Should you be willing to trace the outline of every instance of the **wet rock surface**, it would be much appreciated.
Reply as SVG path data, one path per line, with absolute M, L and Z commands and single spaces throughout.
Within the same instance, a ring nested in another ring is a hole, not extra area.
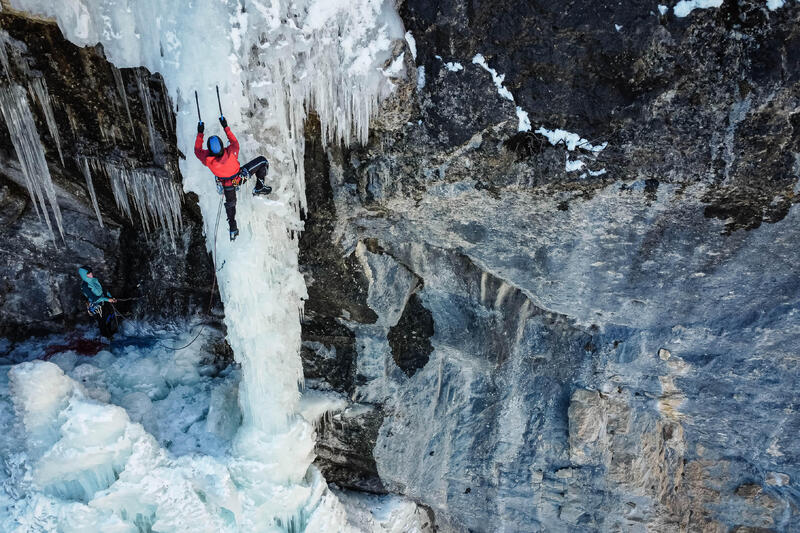
M 309 222 L 300 248 L 326 252 L 303 264 L 310 284 L 304 335 L 327 349 L 350 350 L 314 376 L 312 386 L 335 389 L 383 414 L 377 435 L 354 424 L 321 428 L 323 470 L 333 456 L 354 458 L 336 465 L 343 485 L 372 471 L 364 450 L 367 443 L 383 490 L 406 494 L 431 507 L 444 531 L 793 531 L 800 519 L 796 490 L 800 449 L 794 441 L 800 420 L 796 412 L 800 288 L 797 207 L 800 88 L 800 4 L 793 2 L 771 12 L 765 2 L 733 1 L 680 18 L 649 3 L 431 2 L 412 0 L 402 3 L 401 12 L 418 54 L 383 113 L 411 110 L 405 123 L 379 120 L 367 147 L 317 149 L 316 164 L 306 166 L 311 214 L 324 211 L 325 233 Z M 550 142 L 538 128 L 578 133 L 577 146 Z M 490 73 L 472 60 L 480 53 L 515 101 L 502 97 Z M 315 285 L 333 293 L 358 290 L 358 298 L 331 300 L 314 292 Z M 326 352 L 319 347 L 303 352 L 307 370 Z M 532 131 L 520 132 L 517 105 L 528 114 Z
M 205 249 L 201 218 L 192 195 L 185 196 L 178 207 L 182 226 L 172 233 L 150 219 L 146 230 L 136 200 L 129 197 L 130 214 L 117 204 L 108 168 L 142 172 L 146 179 L 162 181 L 167 188 L 182 189 L 177 159 L 182 156 L 176 146 L 173 111 L 160 77 L 143 69 L 117 69 L 106 61 L 101 47 L 78 47 L 65 40 L 55 24 L 31 19 L 5 9 L 0 15 L 2 46 L 9 65 L 2 74 L 5 87 L 23 87 L 47 161 L 63 218 L 64 238 L 56 230 L 52 240 L 25 187 L 22 170 L 5 121 L 0 129 L 0 238 L 4 254 L 0 269 L 0 334 L 13 338 L 68 329 L 76 322 L 88 321 L 77 275 L 78 265 L 90 264 L 106 289 L 119 298 L 140 298 L 118 305 L 125 315 L 166 319 L 207 311 L 213 269 Z M 144 203 L 166 201 L 159 195 L 142 198 Z M 84 171 L 88 169 L 92 183 L 91 191 Z M 97 211 L 93 206 L 92 193 L 96 197 Z

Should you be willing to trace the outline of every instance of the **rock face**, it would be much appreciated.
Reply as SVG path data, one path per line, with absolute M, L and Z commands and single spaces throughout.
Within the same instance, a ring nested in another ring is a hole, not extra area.
M 794 436 L 800 426 L 796 408 L 800 324 L 796 312 L 800 300 L 797 192 L 800 164 L 800 3 L 790 2 L 773 11 L 762 1 L 732 1 L 682 17 L 646 2 L 475 2 L 407 0 L 400 9 L 417 51 L 405 50 L 406 68 L 366 147 L 321 147 L 313 125 L 308 132 L 306 169 L 310 208 L 300 256 L 310 290 L 304 323 L 304 363 L 310 387 L 338 390 L 349 397 L 352 405 L 320 428 L 319 463 L 329 480 L 347 487 L 403 493 L 431 507 L 441 528 L 459 531 L 791 531 L 800 521 L 796 491 L 800 450 Z M 532 128 L 521 132 L 526 112 Z
M 12 337 L 63 330 L 86 320 L 76 267 L 89 263 L 103 283 L 117 297 L 142 298 L 119 306 L 122 311 L 138 317 L 172 317 L 206 310 L 213 271 L 206 253 L 200 214 L 191 195 L 183 197 L 178 165 L 179 154 L 174 133 L 174 114 L 160 77 L 141 69 L 117 69 L 107 62 L 100 47 L 79 48 L 64 40 L 56 24 L 29 19 L 5 9 L 0 15 L 4 95 L 19 95 L 18 106 L 33 115 L 32 129 L 40 144 L 14 145 L 8 120 L 15 120 L 6 102 L 0 130 L 0 235 L 3 257 L 0 268 L 0 336 Z M 38 202 L 31 201 L 18 151 L 33 159 L 43 149 L 63 223 L 63 238 L 55 226 L 57 214 L 50 202 L 44 205 L 53 229 L 50 233 Z

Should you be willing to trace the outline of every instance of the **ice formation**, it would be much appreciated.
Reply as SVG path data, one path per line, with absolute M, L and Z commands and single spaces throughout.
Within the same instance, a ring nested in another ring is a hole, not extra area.
M 22 170 L 25 185 L 39 216 L 43 216 L 51 236 L 55 240 L 54 234 L 47 205 L 48 203 L 62 240 L 64 236 L 61 213 L 57 200 L 57 195 L 47 163 L 45 154 L 28 101 L 25 89 L 18 85 L 0 86 L 0 109 L 3 115 Z
M 246 11 L 238 2 L 174 2 L 138 1 L 135 5 L 107 0 L 10 0 L 13 7 L 55 19 L 69 40 L 84 45 L 101 42 L 108 57 L 118 68 L 140 66 L 159 73 L 179 110 L 175 126 L 180 149 L 191 155 L 195 132 L 194 89 L 199 95 L 207 135 L 219 133 L 214 87 L 218 84 L 225 115 L 241 143 L 241 161 L 263 154 L 271 161 L 268 181 L 274 188 L 272 201 L 250 198 L 249 187 L 240 190 L 237 217 L 241 234 L 235 243 L 228 242 L 225 220 L 215 227 L 221 201 L 210 173 L 193 156 L 180 163 L 186 189 L 197 192 L 205 223 L 208 249 L 214 252 L 229 341 L 243 372 L 237 389 L 242 422 L 225 459 L 202 456 L 171 459 L 116 409 L 96 409 L 92 415 L 112 421 L 122 450 L 104 460 L 106 466 L 75 475 L 89 484 L 65 490 L 90 502 L 87 513 L 116 532 L 137 529 L 213 531 L 343 531 L 349 528 L 344 508 L 312 465 L 315 430 L 301 415 L 300 315 L 306 287 L 297 267 L 297 230 L 301 229 L 300 211 L 305 208 L 303 165 L 305 119 L 310 109 L 319 116 L 324 141 L 349 143 L 367 140 L 370 119 L 394 85 L 382 72 L 392 61 L 396 42 L 404 39 L 405 31 L 391 0 L 323 0 L 250 2 Z M 134 188 L 134 206 L 139 193 L 152 200 L 151 182 L 115 166 L 111 168 L 112 182 Z M 86 400 L 72 388 L 61 396 L 63 419 L 72 420 L 70 406 Z M 63 516 L 68 505 L 45 490 L 40 495 Z M 22 391 L 33 367 L 15 377 L 15 390 Z M 197 521 L 197 530 L 178 523 L 183 515 Z M 97 449 L 103 449 L 112 437 L 99 435 Z M 137 442 L 126 460 L 127 442 Z M 107 487 L 109 471 L 119 478 Z

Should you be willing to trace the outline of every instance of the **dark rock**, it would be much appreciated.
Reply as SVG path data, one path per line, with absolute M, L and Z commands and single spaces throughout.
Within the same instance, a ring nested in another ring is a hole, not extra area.
M 790 530 L 799 519 L 793 487 L 800 451 L 792 437 L 800 425 L 794 413 L 798 373 L 792 354 L 798 351 L 796 308 L 800 303 L 797 194 L 799 140 L 798 136 L 800 5 L 795 2 L 770 12 L 762 1 L 731 1 L 678 18 L 646 2 L 476 2 L 406 0 L 399 10 L 415 40 L 427 83 L 404 105 L 413 114 L 406 123 L 378 120 L 367 147 L 329 147 L 326 171 L 306 172 L 308 186 L 334 201 L 325 214 L 340 247 L 335 257 L 318 257 L 313 283 L 334 288 L 349 276 L 359 276 L 360 302 L 375 313 L 371 320 L 349 320 L 323 295 L 311 295 L 307 307 L 350 329 L 355 377 L 342 391 L 381 410 L 384 416 L 371 453 L 361 445 L 373 439 L 354 426 L 335 454 L 373 458 L 384 490 L 405 494 L 432 507 L 443 529 L 486 531 L 731 530 Z M 563 128 L 606 148 L 596 153 L 552 144 L 534 130 Z M 499 97 L 488 72 L 471 62 L 478 52 L 505 80 L 515 102 Z M 519 132 L 515 106 L 527 111 L 534 131 Z M 414 320 L 417 302 L 429 313 L 432 335 L 421 334 L 429 320 Z M 583 161 L 581 171 L 569 171 L 564 161 Z M 445 69 L 447 61 L 461 62 L 463 71 Z M 417 338 L 412 348 L 397 341 Z
M 428 363 L 430 353 L 434 350 L 430 340 L 434 333 L 434 322 L 430 311 L 426 309 L 417 295 L 412 293 L 397 324 L 390 329 L 387 337 L 390 345 L 394 361 L 409 377 Z
M 52 242 L 23 187 L 18 160 L 5 124 L 0 129 L 0 236 L 4 245 L 5 259 L 0 270 L 0 335 L 18 338 L 32 334 L 67 330 L 78 322 L 89 322 L 82 299 L 77 267 L 86 263 L 92 266 L 106 289 L 118 297 L 140 299 L 119 304 L 120 311 L 141 318 L 170 319 L 188 314 L 208 313 L 214 270 L 205 248 L 201 216 L 192 195 L 184 197 L 181 212 L 183 227 L 174 237 L 150 224 L 150 232 L 143 229 L 139 214 L 134 210 L 130 218 L 117 207 L 108 176 L 93 168 L 93 184 L 103 224 L 101 228 L 93 208 L 82 167 L 83 158 L 98 167 L 108 162 L 131 169 L 145 169 L 157 179 L 169 180 L 181 188 L 173 110 L 160 76 L 140 68 L 118 70 L 106 60 L 101 47 L 77 47 L 64 39 L 57 25 L 6 11 L 0 14 L 0 26 L 7 34 L 2 43 L 10 60 L 10 82 L 29 88 L 29 101 L 58 196 L 58 202 L 64 221 L 65 239 Z M 43 82 L 47 89 L 60 142 L 60 153 L 32 87 Z M 141 90 L 148 93 L 154 138 L 150 137 Z

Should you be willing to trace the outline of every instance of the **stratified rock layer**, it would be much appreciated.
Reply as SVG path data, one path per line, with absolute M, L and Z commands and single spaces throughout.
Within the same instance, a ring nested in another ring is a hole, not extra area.
M 647 2 L 494 2 L 485 4 L 407 0 L 400 10 L 417 50 L 415 65 L 407 49 L 407 66 L 366 147 L 320 147 L 310 127 L 306 167 L 310 210 L 301 258 L 310 292 L 306 308 L 304 360 L 310 386 L 339 390 L 351 398 L 350 412 L 380 423 L 330 423 L 321 428 L 319 461 L 329 480 L 348 486 L 403 493 L 431 507 L 441 527 L 461 531 L 792 531 L 800 521 L 797 496 L 800 418 L 796 413 L 800 327 L 796 311 L 800 299 L 797 192 L 800 169 L 800 2 L 769 11 L 765 1 L 724 2 L 719 9 L 696 10 L 684 19 Z M 577 133 L 576 147 L 551 143 L 540 128 Z M 521 133 L 517 107 L 528 114 L 532 129 Z M 480 53 L 496 78 L 472 58 Z M 514 102 L 498 94 L 498 83 L 509 90 Z

